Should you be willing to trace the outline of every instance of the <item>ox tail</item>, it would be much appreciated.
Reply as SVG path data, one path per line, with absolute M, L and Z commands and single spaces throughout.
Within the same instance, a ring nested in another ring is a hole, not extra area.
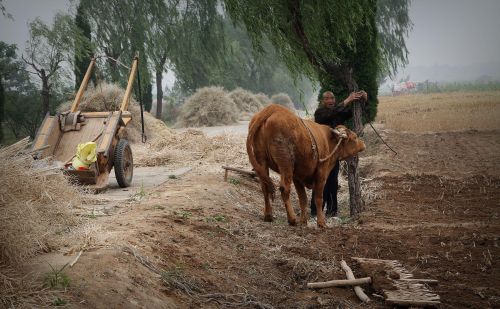
M 271 195 L 271 199 L 274 200 L 275 191 L 275 187 L 271 179 L 268 174 L 268 170 L 265 169 L 257 160 L 254 151 L 253 147 L 256 134 L 266 120 L 274 113 L 274 109 L 270 106 L 263 110 L 254 117 L 250 123 L 249 130 L 247 138 L 246 146 L 249 160 L 260 180 L 265 186 L 267 190 Z

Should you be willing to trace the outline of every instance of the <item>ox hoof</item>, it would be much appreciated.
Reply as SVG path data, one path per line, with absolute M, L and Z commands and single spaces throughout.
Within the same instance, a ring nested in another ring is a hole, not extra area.
M 317 224 L 319 228 L 326 228 L 327 226 L 325 222 L 318 222 Z
M 297 220 L 295 219 L 289 219 L 288 221 L 289 225 L 293 226 L 297 225 Z
M 272 222 L 273 220 L 273 219 L 272 215 L 265 215 L 264 217 L 264 221 L 267 222 Z

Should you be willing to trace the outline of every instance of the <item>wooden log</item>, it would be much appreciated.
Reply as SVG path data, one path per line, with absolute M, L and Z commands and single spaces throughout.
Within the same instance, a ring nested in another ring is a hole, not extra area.
M 371 300 L 370 299 L 363 291 L 360 286 L 354 286 L 354 290 L 359 299 L 363 302 L 367 303 Z M 344 260 L 342 260 L 340 264 L 342 269 L 344 270 L 348 279 L 355 279 L 353 272 Z
M 256 173 L 252 171 L 243 170 L 238 168 L 230 167 L 226 166 L 222 166 L 222 168 L 226 170 L 226 171 L 229 170 L 241 173 L 247 175 L 251 176 L 252 177 L 256 177 Z
M 342 280 L 334 280 L 323 282 L 317 282 L 309 283 L 308 282 L 307 287 L 312 289 L 317 288 L 337 287 L 344 286 L 354 286 L 364 284 L 369 284 L 372 282 L 370 277 L 365 277 L 363 278 L 354 279 Z

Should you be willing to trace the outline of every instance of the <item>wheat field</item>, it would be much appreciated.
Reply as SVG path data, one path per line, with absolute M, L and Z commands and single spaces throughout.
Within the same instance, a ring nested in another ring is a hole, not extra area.
M 401 131 L 415 132 L 477 130 L 493 130 L 500 129 L 500 91 L 490 91 L 486 92 L 460 92 L 425 94 L 419 94 L 400 96 L 383 96 L 379 97 L 378 115 L 377 114 L 376 122 L 384 124 L 386 128 Z

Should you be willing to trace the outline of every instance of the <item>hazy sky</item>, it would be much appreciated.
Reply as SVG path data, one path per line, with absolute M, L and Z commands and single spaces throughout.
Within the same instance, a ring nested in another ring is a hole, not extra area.
M 472 65 L 481 64 L 496 63 L 500 68 L 500 0 L 412 0 L 410 10 L 410 16 L 414 25 L 407 41 L 409 52 L 409 67 L 453 66 L 469 67 Z M 7 11 L 13 15 L 15 21 L 7 20 L 0 15 L 0 40 L 18 44 L 19 51 L 24 50 L 24 45 L 28 35 L 27 22 L 39 16 L 45 21 L 50 22 L 54 14 L 58 11 L 69 12 L 70 0 L 3 0 Z M 466 73 L 474 69 L 464 69 Z
M 415 25 L 407 41 L 407 46 L 410 52 L 409 59 L 412 66 L 437 64 L 458 65 L 463 65 L 488 62 L 500 62 L 500 0 L 415 0 L 411 2 L 410 17 Z

